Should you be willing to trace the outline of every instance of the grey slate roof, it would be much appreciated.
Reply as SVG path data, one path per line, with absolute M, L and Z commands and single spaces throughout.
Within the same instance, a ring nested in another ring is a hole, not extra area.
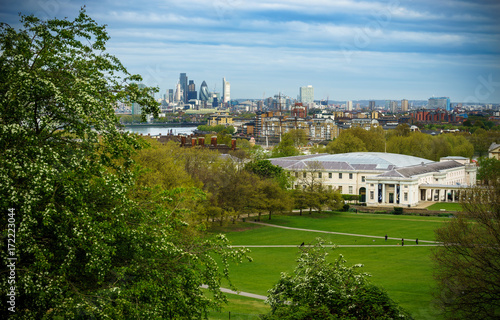
M 499 147 L 500 147 L 500 144 L 498 144 L 494 142 L 490 145 L 488 152 L 489 151 L 491 151 Z
M 311 162 L 317 162 L 321 163 L 324 169 L 331 170 L 372 170 L 385 171 L 414 165 L 427 164 L 433 163 L 433 161 L 422 158 L 399 154 L 375 152 L 351 152 L 353 153 L 333 154 L 322 154 L 308 155 L 289 157 L 270 159 L 273 164 L 277 165 L 289 170 L 299 170 L 307 168 Z
M 439 172 L 439 171 L 463 166 L 463 164 L 453 160 L 449 160 L 451 161 L 436 162 L 428 164 L 411 166 L 388 171 L 384 173 L 377 176 L 378 177 L 401 177 L 408 178 L 414 176 L 432 172 Z

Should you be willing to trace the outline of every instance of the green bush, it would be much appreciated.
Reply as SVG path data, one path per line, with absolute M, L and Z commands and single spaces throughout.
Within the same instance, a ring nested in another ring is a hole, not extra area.
M 393 213 L 396 215 L 402 215 L 403 213 L 403 207 L 394 207 L 394 209 Z

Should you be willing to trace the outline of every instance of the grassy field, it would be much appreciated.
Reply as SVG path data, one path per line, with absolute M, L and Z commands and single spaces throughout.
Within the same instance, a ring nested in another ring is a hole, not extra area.
M 462 207 L 461 207 L 460 203 L 436 203 L 426 208 L 429 210 L 441 210 L 443 209 L 447 211 L 462 211 Z
M 375 284 L 384 288 L 395 301 L 412 313 L 416 319 L 434 319 L 439 318 L 432 306 L 432 264 L 429 256 L 432 248 L 421 242 L 417 247 L 413 239 L 434 241 L 434 230 L 450 218 L 382 215 L 343 213 L 327 213 L 298 216 L 273 216 L 272 220 L 263 219 L 264 222 L 287 227 L 338 232 L 373 236 L 367 237 L 319 233 L 307 231 L 292 230 L 241 222 L 213 231 L 224 232 L 234 245 L 291 245 L 295 247 L 251 247 L 253 262 L 231 266 L 231 277 L 238 290 L 264 295 L 278 281 L 281 272 L 293 272 L 298 252 L 298 245 L 303 242 L 310 243 L 319 237 L 341 246 L 332 250 L 330 257 L 334 260 L 339 254 L 343 254 L 349 265 L 360 263 L 364 265 L 363 271 L 372 274 L 371 281 Z M 244 304 L 235 299 L 219 315 L 212 314 L 210 319 L 228 319 L 228 312 L 232 311 L 231 319 L 235 319 L 236 313 L 246 314 L 245 308 L 249 300 L 253 302 L 252 308 L 256 308 L 256 314 L 265 312 L 267 306 L 261 301 L 244 297 Z M 385 241 L 382 236 L 386 235 L 398 239 Z M 401 238 L 407 239 L 403 248 L 400 244 Z M 356 247 L 342 247 L 344 244 Z

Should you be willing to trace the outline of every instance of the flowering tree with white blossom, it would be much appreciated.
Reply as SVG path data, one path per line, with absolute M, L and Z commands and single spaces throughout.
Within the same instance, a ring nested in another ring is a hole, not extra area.
M 272 308 L 272 312 L 263 318 L 268 320 L 275 319 L 408 319 L 413 318 L 392 300 L 385 291 L 372 284 L 367 280 L 368 274 L 358 272 L 361 264 L 347 266 L 342 254 L 330 263 L 327 258 L 328 254 L 322 239 L 318 239 L 311 247 L 307 245 L 300 248 L 300 254 L 293 274 L 282 273 L 279 281 L 273 288 L 269 290 L 268 301 Z
M 58 19 L 43 21 L 33 16 L 21 16 L 22 29 L 18 30 L 6 24 L 0 24 L 0 227 L 1 234 L 0 269 L 1 315 L 13 319 L 151 319 L 188 319 L 202 317 L 211 309 L 216 308 L 226 299 L 219 290 L 221 278 L 227 277 L 227 259 L 241 260 L 245 251 L 229 250 L 226 238 L 207 239 L 199 229 L 189 224 L 190 214 L 181 204 L 187 196 L 191 200 L 204 197 L 200 190 L 179 188 L 167 191 L 158 186 L 141 186 L 136 183 L 139 170 L 135 170 L 131 155 L 144 144 L 136 136 L 121 132 L 114 110 L 118 101 L 141 104 L 143 114 L 158 115 L 158 106 L 151 93 L 158 89 L 139 86 L 141 76 L 129 74 L 117 58 L 106 53 L 107 34 L 104 26 L 96 24 L 82 9 L 74 20 Z M 206 296 L 201 288 L 206 283 L 211 294 Z M 9 292 L 13 292 L 11 302 L 4 298 Z M 15 236 L 15 248 L 7 237 Z M 213 259 L 221 256 L 222 266 Z

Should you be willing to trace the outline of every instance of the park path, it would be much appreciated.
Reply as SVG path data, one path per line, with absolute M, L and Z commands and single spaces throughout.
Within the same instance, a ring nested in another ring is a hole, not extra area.
M 361 235 L 362 234 L 344 233 L 331 231 L 327 231 L 310 229 L 306 229 L 300 228 L 290 227 L 275 225 L 267 223 L 251 221 L 246 221 L 249 223 L 258 224 L 260 225 L 284 229 L 300 231 L 313 232 L 330 234 L 345 235 L 350 236 L 363 237 L 377 239 L 384 239 L 385 241 L 385 236 Z M 419 239 L 418 242 L 429 243 L 435 245 L 439 245 L 439 242 Z M 415 242 L 417 239 L 405 239 L 405 242 Z M 387 239 L 396 240 L 401 240 L 401 238 L 388 237 Z M 359 245 L 359 247 L 363 246 L 370 247 L 374 245 Z M 349 247 L 346 245 L 342 246 L 337 247 Z M 356 245 L 352 245 L 352 247 L 356 247 Z
M 246 292 L 238 292 L 227 288 L 223 288 L 221 287 L 220 289 L 222 292 L 232 294 L 239 295 L 252 298 L 263 300 L 266 300 L 267 298 L 266 296 L 262 295 L 255 294 Z M 205 289 L 209 288 L 208 287 L 207 285 L 202 285 L 201 287 Z

